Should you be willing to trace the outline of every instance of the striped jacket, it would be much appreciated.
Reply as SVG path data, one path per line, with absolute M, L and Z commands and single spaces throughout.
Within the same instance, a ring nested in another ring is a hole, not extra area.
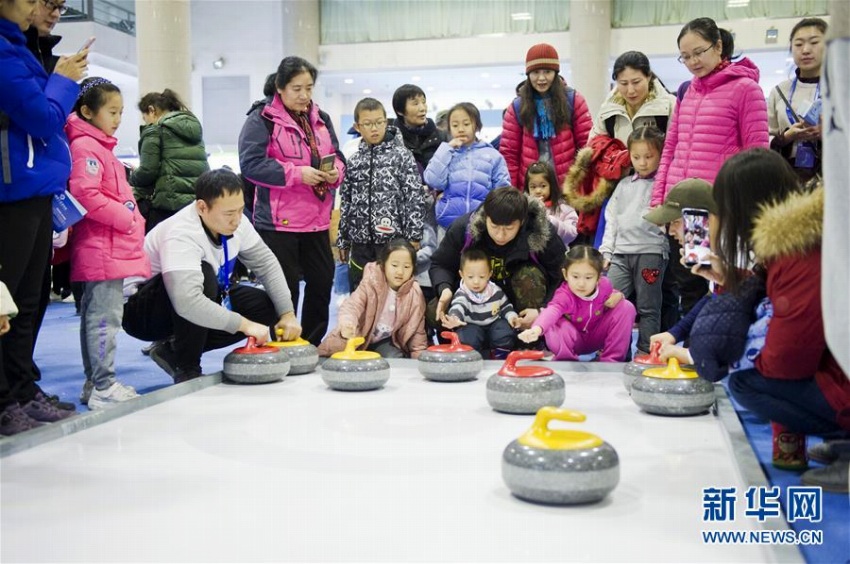
M 453 297 L 447 315 L 454 316 L 468 324 L 487 326 L 502 317 L 509 321 L 518 315 L 502 289 L 495 283 L 490 281 L 483 292 L 477 293 L 468 288 L 462 280 Z

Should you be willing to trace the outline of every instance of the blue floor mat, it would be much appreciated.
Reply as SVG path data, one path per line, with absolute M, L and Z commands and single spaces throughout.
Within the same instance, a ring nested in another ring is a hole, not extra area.
M 823 531 L 823 545 L 799 545 L 800 549 L 808 563 L 834 563 L 839 564 L 850 563 L 850 496 L 846 494 L 823 492 L 822 503 L 822 520 L 816 524 L 802 519 L 789 524 L 798 533 L 803 530 L 812 531 Z M 771 486 L 779 486 L 781 507 L 786 507 L 787 499 L 787 490 L 789 486 L 801 486 L 800 473 L 776 468 L 772 465 L 772 432 L 770 423 L 761 419 L 735 402 L 729 395 L 741 421 L 748 439 Z M 808 443 L 809 448 L 820 440 L 809 436 Z M 812 468 L 820 466 L 816 463 L 809 463 Z

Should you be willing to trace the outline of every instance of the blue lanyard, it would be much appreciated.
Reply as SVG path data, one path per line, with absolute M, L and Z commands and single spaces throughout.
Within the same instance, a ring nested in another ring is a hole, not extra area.
M 223 268 L 224 274 L 224 278 L 221 282 L 221 287 L 223 298 L 222 304 L 226 309 L 231 310 L 232 308 L 229 293 L 231 284 L 232 266 L 229 260 L 229 254 L 227 242 L 228 238 L 222 235 L 221 238 L 224 255 L 224 263 Z
M 797 78 L 794 78 L 791 88 L 788 100 L 788 104 L 786 107 L 786 113 L 788 117 L 789 121 L 792 125 L 797 122 L 796 117 L 790 106 L 792 104 L 793 96 L 795 92 L 798 80 Z M 814 102 L 820 98 L 820 84 L 819 81 L 816 87 L 814 98 Z

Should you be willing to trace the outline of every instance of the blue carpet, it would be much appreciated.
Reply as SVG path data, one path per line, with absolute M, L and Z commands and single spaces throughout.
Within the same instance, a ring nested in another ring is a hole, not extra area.
M 823 532 L 823 545 L 800 545 L 800 549 L 808 563 L 850 563 L 850 496 L 843 494 L 823 492 L 822 505 L 822 521 L 816 524 L 802 519 L 789 524 L 796 532 L 806 530 Z M 772 465 L 772 431 L 769 422 L 762 420 L 735 402 L 729 394 L 741 421 L 750 443 L 771 485 L 779 487 L 782 508 L 786 508 L 787 498 L 787 487 L 792 486 L 801 486 L 800 473 L 776 468 Z M 809 436 L 808 445 L 812 446 L 821 440 Z M 812 468 L 820 466 L 816 463 L 809 463 Z

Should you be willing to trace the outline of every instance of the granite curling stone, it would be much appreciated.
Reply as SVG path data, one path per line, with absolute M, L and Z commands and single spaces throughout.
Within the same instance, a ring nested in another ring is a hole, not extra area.
M 670 358 L 666 368 L 651 368 L 644 371 L 642 376 L 634 381 L 631 388 L 631 398 L 642 409 L 648 413 L 660 415 L 677 416 L 698 415 L 709 411 L 715 402 L 714 386 L 711 382 L 699 377 L 695 371 L 682 369 L 676 358 Z
M 538 360 L 543 358 L 543 351 L 521 350 L 509 353 L 505 362 L 501 369 L 487 380 L 487 400 L 493 409 L 500 412 L 516 414 L 533 414 L 545 406 L 559 407 L 565 400 L 565 385 L 563 379 L 550 368 L 538 366 L 516 366 L 519 360 Z
M 633 361 L 626 364 L 624 368 L 624 373 L 623 382 L 627 392 L 631 392 L 631 387 L 635 379 L 639 376 L 648 368 L 666 366 L 666 363 L 659 356 L 661 345 L 661 341 L 657 341 L 651 344 L 649 355 L 636 355 Z
M 386 359 L 382 358 L 379 353 L 372 351 L 360 351 L 355 349 L 366 341 L 363 337 L 355 337 L 348 340 L 345 350 L 335 353 L 322 364 L 321 371 L 323 380 L 332 389 L 342 391 L 367 391 L 381 388 L 388 381 L 390 374 L 390 366 Z
M 296 375 L 306 374 L 314 371 L 319 361 L 318 349 L 307 340 L 299 338 L 289 341 L 280 341 L 283 331 L 278 328 L 277 333 L 278 340 L 267 343 L 268 346 L 277 347 L 288 354 L 290 361 L 290 365 L 289 376 Z
M 261 384 L 279 381 L 285 378 L 290 368 L 290 363 L 288 355 L 277 348 L 266 346 L 257 346 L 255 337 L 249 337 L 246 345 L 235 349 L 224 358 L 223 374 L 229 381 L 245 384 Z
M 483 360 L 481 354 L 470 346 L 461 343 L 456 332 L 441 332 L 442 337 L 449 340 L 448 344 L 433 345 L 420 353 L 418 360 L 418 370 L 428 380 L 439 382 L 461 382 L 474 380 L 483 368 Z
M 502 457 L 502 477 L 513 495 L 523 500 L 544 504 L 567 505 L 593 503 L 601 500 L 614 490 L 619 481 L 619 460 L 616 450 L 609 444 L 594 434 L 575 430 L 553 430 L 548 427 L 550 420 L 580 422 L 586 419 L 583 413 L 558 408 L 544 407 L 538 411 L 534 422 L 527 432 L 506 447 Z

